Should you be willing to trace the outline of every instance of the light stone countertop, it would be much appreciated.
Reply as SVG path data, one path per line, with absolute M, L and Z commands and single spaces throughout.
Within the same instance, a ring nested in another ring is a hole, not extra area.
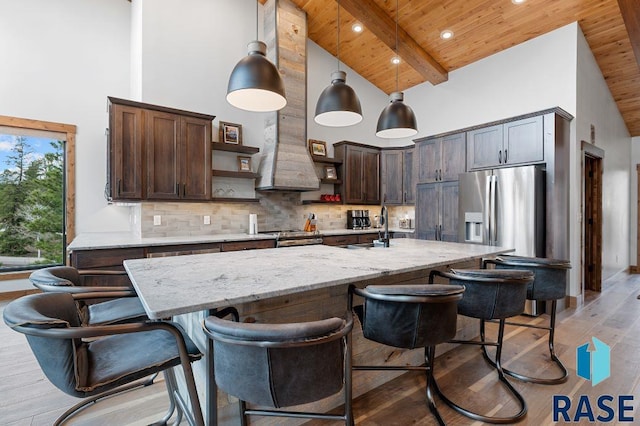
M 224 234 L 166 237 L 148 237 L 142 238 L 132 233 L 126 232 L 116 232 L 112 233 L 102 232 L 90 232 L 78 234 L 67 247 L 67 251 L 80 250 L 103 249 L 117 248 L 140 247 L 182 244 L 193 244 L 223 242 L 238 241 L 271 240 L 276 238 L 276 233 L 260 233 L 255 235 L 245 234 Z M 346 229 L 324 230 L 320 230 L 319 233 L 326 236 L 371 233 L 377 233 L 380 229 L 371 228 L 367 230 L 350 230 Z M 396 228 L 388 230 L 391 232 L 400 232 L 413 233 L 414 229 L 407 229 Z
M 228 306 L 328 287 L 358 282 L 383 276 L 433 268 L 513 251 L 502 247 L 408 239 L 393 239 L 390 248 L 350 249 L 321 245 L 316 245 L 158 258 L 124 260 L 124 265 L 150 318 L 157 319 L 182 314 Z

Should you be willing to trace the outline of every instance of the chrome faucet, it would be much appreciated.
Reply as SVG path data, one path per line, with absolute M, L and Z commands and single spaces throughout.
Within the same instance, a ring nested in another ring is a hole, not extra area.
M 384 247 L 389 247 L 390 243 L 390 240 L 388 226 L 388 211 L 387 207 L 383 204 L 381 210 L 381 223 L 384 227 L 384 236 L 381 236 L 379 230 L 379 241 L 383 242 Z

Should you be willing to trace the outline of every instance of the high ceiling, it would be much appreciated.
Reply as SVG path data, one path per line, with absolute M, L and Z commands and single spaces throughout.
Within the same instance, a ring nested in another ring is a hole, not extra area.
M 447 80 L 449 72 L 573 22 L 578 21 L 622 115 L 632 136 L 640 136 L 640 9 L 638 0 L 528 0 L 516 6 L 511 0 L 399 0 L 398 31 L 399 38 L 398 51 L 401 61 L 399 72 L 399 89 L 404 90 L 426 81 L 437 84 Z M 396 78 L 390 72 L 396 37 L 396 0 L 340 0 L 340 59 L 350 67 L 386 93 L 395 91 Z M 329 52 L 336 56 L 336 0 L 291 0 L 308 14 L 308 37 Z M 350 29 L 355 22 L 363 23 L 366 29 L 358 35 Z M 454 38 L 444 41 L 439 34 L 446 29 L 453 30 Z

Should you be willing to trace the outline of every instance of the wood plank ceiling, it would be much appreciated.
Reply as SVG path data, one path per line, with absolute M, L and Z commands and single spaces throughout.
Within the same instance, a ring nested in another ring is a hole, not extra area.
M 638 0 L 528 0 L 518 5 L 509 0 L 399 0 L 398 31 L 399 38 L 398 55 L 401 59 L 398 83 L 401 91 L 427 81 L 437 84 L 447 80 L 449 72 L 578 20 L 631 135 L 640 137 L 640 57 L 634 56 L 634 46 L 640 53 L 640 9 Z M 396 89 L 395 73 L 390 62 L 394 55 L 396 0 L 341 0 L 340 60 L 388 94 Z M 336 30 L 337 0 L 291 0 L 308 14 L 308 37 L 335 56 L 337 43 Z M 363 23 L 366 29 L 358 35 L 350 29 L 355 22 Z M 446 29 L 452 30 L 455 36 L 449 40 L 440 39 L 440 33 Z

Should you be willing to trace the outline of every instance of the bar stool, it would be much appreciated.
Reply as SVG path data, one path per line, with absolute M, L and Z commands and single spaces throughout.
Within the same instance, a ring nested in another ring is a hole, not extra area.
M 426 372 L 426 396 L 429 409 L 441 426 L 445 424 L 437 409 L 433 397 L 433 390 L 437 388 L 433 371 L 436 345 L 446 342 L 455 336 L 457 327 L 457 305 L 465 290 L 461 285 L 370 285 L 363 289 L 349 286 L 349 308 L 353 308 L 353 295 L 364 297 L 364 304 L 355 308 L 361 324 L 364 337 L 373 341 L 394 347 L 412 349 L 420 347 L 424 348 L 426 366 L 368 366 L 362 365 L 352 366 L 353 370 L 422 370 Z
M 440 398 L 452 408 L 462 414 L 475 420 L 496 424 L 512 423 L 522 420 L 527 412 L 527 406 L 523 397 L 506 379 L 501 363 L 501 357 L 504 333 L 505 319 L 520 314 L 524 311 L 527 285 L 534 280 L 533 272 L 523 270 L 497 270 L 477 269 L 455 270 L 450 272 L 432 271 L 428 282 L 433 283 L 435 276 L 440 276 L 448 279 L 450 284 L 462 285 L 466 288 L 464 296 L 458 305 L 458 314 L 480 319 L 480 341 L 457 340 L 451 340 L 452 343 L 471 344 L 496 347 L 496 359 L 493 365 L 497 370 L 499 380 L 518 403 L 520 409 L 515 415 L 507 417 L 499 417 L 483 415 L 472 411 L 457 404 L 445 396 L 436 384 L 434 388 Z M 485 320 L 497 319 L 499 323 L 497 340 L 493 342 L 485 341 Z
M 494 264 L 496 269 L 507 269 L 530 270 L 536 275 L 534 281 L 527 286 L 527 299 L 538 301 L 551 301 L 551 311 L 548 326 L 543 326 L 514 322 L 506 322 L 506 324 L 548 330 L 549 334 L 548 343 L 550 358 L 554 362 L 561 372 L 559 377 L 551 378 L 543 378 L 527 376 L 504 368 L 505 374 L 525 382 L 550 385 L 563 383 L 568 380 L 568 371 L 555 353 L 554 340 L 556 319 L 557 301 L 566 297 L 567 272 L 571 267 L 569 261 L 553 259 L 503 255 L 493 259 L 483 260 L 483 265 Z M 484 354 L 489 363 L 495 363 L 490 358 L 484 349 Z
M 240 401 L 241 425 L 247 425 L 247 415 L 342 420 L 349 426 L 354 424 L 351 406 L 351 370 L 350 333 L 354 324 L 349 311 L 346 320 L 336 317 L 310 322 L 279 324 L 241 323 L 222 319 L 220 314 L 206 318 L 203 325 L 205 333 L 214 341 L 214 375 L 216 384 L 228 394 L 237 397 Z M 341 391 L 344 388 L 344 413 L 335 415 L 323 413 L 277 410 L 281 408 L 318 401 Z M 267 407 L 271 409 L 247 409 L 246 403 Z

